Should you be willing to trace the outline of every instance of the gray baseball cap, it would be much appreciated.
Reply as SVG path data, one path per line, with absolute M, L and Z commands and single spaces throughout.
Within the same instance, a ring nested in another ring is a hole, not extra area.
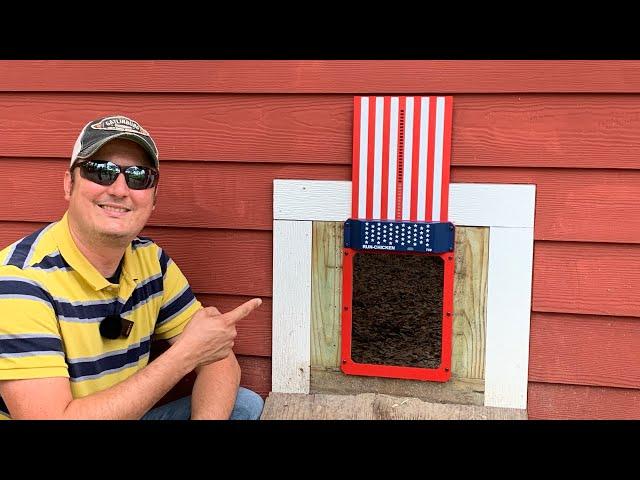
M 91 156 L 106 143 L 116 138 L 123 138 L 131 140 L 142 146 L 149 154 L 154 163 L 155 167 L 159 168 L 158 152 L 155 143 L 147 131 L 137 122 L 123 115 L 114 115 L 104 117 L 91 121 L 84 126 L 77 139 L 74 146 L 71 158 L 70 167 L 78 160 L 82 160 Z

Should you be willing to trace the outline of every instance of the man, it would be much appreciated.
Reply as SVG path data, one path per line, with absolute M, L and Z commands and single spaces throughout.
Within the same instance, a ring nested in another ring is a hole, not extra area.
M 73 150 L 69 169 L 64 176 L 64 195 L 69 204 L 63 218 L 0 251 L 0 382 L 1 410 L 13 419 L 257 419 L 262 411 L 262 399 L 252 391 L 239 387 L 240 369 L 232 350 L 236 333 L 235 323 L 259 306 L 262 300 L 255 298 L 222 315 L 215 307 L 202 308 L 177 265 L 151 239 L 138 236 L 155 207 L 159 170 L 157 147 L 147 131 L 134 121 L 118 114 L 89 122 L 80 133 Z M 151 409 L 182 377 L 195 369 L 197 375 L 191 396 L 157 408 Z M 149 363 L 150 341 L 156 339 L 167 339 L 171 347 Z

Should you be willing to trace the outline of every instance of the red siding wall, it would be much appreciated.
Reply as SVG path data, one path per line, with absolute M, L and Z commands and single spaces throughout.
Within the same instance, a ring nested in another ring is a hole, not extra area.
M 133 117 L 151 131 L 159 146 L 163 172 L 158 206 L 145 233 L 159 242 L 176 259 L 204 303 L 228 309 L 256 294 L 267 300 L 256 314 L 240 323 L 236 352 L 243 369 L 242 383 L 265 395 L 270 391 L 271 320 L 272 182 L 274 178 L 350 180 L 353 94 L 453 94 L 452 182 L 537 184 L 528 407 L 530 418 L 640 418 L 640 265 L 640 163 L 640 62 L 625 61 L 0 61 L 0 245 L 6 245 L 45 222 L 56 220 L 65 210 L 61 181 L 77 132 L 88 119 L 115 111 Z M 60 175 L 39 178 L 35 170 L 42 166 L 52 167 Z

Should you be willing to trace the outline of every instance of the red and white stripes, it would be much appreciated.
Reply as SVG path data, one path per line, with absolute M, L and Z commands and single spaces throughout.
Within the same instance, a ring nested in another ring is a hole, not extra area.
M 368 219 L 422 221 L 447 221 L 452 117 L 452 97 L 358 97 L 354 97 L 354 123 L 352 189 L 352 218 Z

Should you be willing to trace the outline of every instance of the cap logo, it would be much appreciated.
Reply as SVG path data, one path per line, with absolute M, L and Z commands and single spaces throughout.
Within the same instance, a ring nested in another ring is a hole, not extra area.
M 91 129 L 102 130 L 109 130 L 133 133 L 141 134 L 150 137 L 149 133 L 145 130 L 136 122 L 125 117 L 108 117 L 97 123 L 91 125 Z

